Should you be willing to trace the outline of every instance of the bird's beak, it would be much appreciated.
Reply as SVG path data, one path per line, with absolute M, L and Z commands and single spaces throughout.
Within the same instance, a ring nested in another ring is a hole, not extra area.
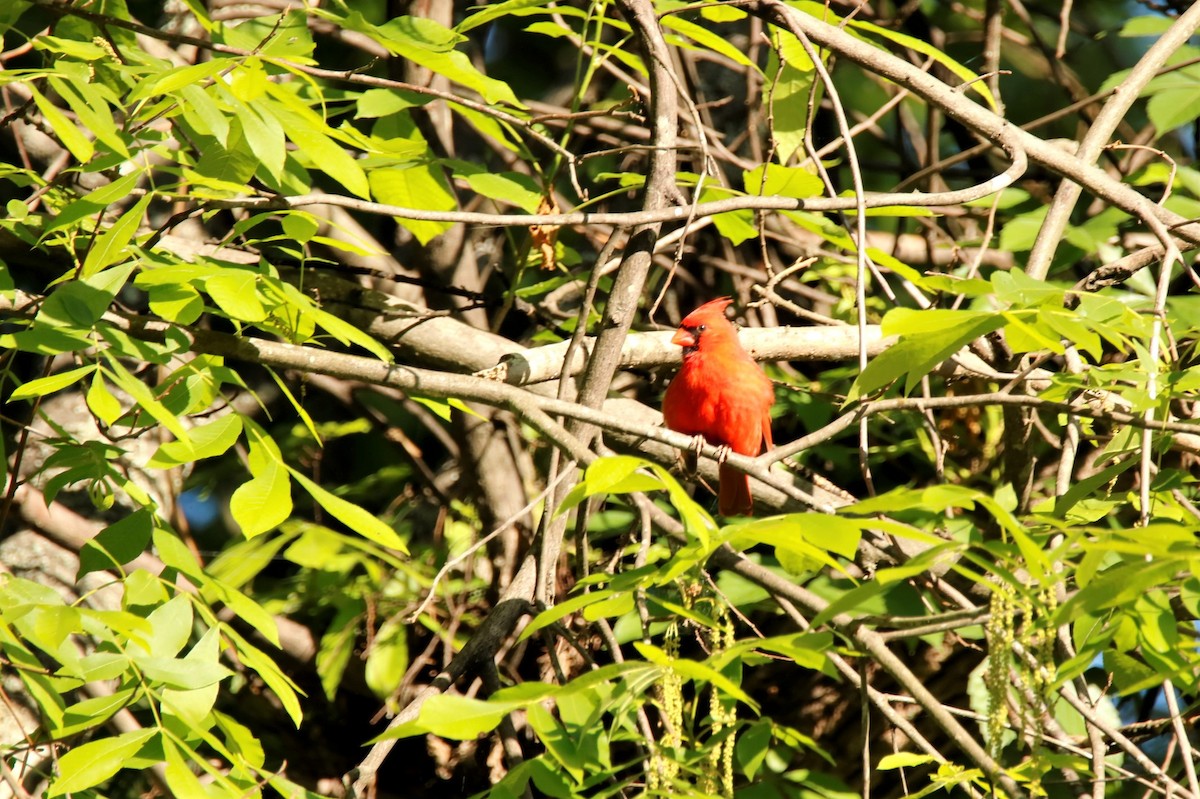
M 673 344 L 681 346 L 685 348 L 692 348 L 696 346 L 697 342 L 695 335 L 683 328 L 678 328 L 671 341 Z

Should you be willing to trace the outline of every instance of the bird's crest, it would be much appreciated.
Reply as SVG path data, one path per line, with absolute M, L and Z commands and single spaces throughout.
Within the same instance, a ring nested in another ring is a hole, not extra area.
M 687 315 L 682 321 L 683 326 L 693 325 L 714 318 L 726 319 L 725 310 L 734 301 L 729 297 L 722 297 L 710 301 L 700 306 Z

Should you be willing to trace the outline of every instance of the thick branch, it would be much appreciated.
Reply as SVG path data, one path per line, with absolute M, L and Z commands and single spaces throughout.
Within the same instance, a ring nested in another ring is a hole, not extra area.
M 739 333 L 740 342 L 757 361 L 831 361 L 851 359 L 858 355 L 858 329 L 846 327 L 784 327 L 743 329 Z M 520 386 L 557 379 L 562 374 L 568 341 L 505 354 L 495 366 L 476 372 L 480 376 Z M 617 365 L 621 369 L 650 369 L 680 364 L 680 348 L 670 343 L 671 332 L 657 331 L 626 335 L 620 350 Z M 883 337 L 878 325 L 868 327 L 867 350 L 870 355 L 877 355 L 894 343 L 894 337 Z M 583 370 L 595 344 L 595 338 L 585 338 L 566 375 L 573 376 Z

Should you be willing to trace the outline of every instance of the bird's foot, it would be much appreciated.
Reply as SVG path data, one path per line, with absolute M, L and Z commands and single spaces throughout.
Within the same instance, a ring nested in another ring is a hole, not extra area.
M 718 464 L 722 464 L 726 462 L 730 454 L 732 454 L 732 450 L 730 446 L 726 445 L 719 445 L 715 454 L 715 458 Z
M 704 447 L 707 442 L 705 438 L 701 435 L 696 435 L 692 437 L 691 446 L 691 453 L 694 459 L 698 460 Z

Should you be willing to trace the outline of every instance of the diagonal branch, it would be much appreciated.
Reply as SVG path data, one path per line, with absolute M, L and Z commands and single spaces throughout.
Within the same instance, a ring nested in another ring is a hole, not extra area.
M 815 43 L 911 91 L 988 141 L 999 144 L 1012 156 L 1012 148 L 1025 153 L 1031 161 L 1080 184 L 1101 199 L 1143 220 L 1157 220 L 1173 230 L 1174 234 L 1189 241 L 1200 243 L 1200 225 L 1157 205 L 1133 189 L 1054 144 L 1018 128 L 991 111 L 978 105 L 956 90 L 909 63 L 842 30 L 775 0 L 752 0 L 743 7 L 773 24 L 800 29 Z
M 1117 86 L 1075 151 L 1076 158 L 1082 163 L 1091 164 L 1098 158 L 1109 139 L 1145 86 L 1165 63 L 1168 57 L 1185 44 L 1200 26 L 1200 4 L 1196 4 L 1184 13 L 1145 53 L 1126 78 Z M 1058 243 L 1062 240 L 1071 213 L 1082 191 L 1081 184 L 1068 180 L 1059 186 L 1030 252 L 1026 272 L 1035 279 L 1045 279 Z

